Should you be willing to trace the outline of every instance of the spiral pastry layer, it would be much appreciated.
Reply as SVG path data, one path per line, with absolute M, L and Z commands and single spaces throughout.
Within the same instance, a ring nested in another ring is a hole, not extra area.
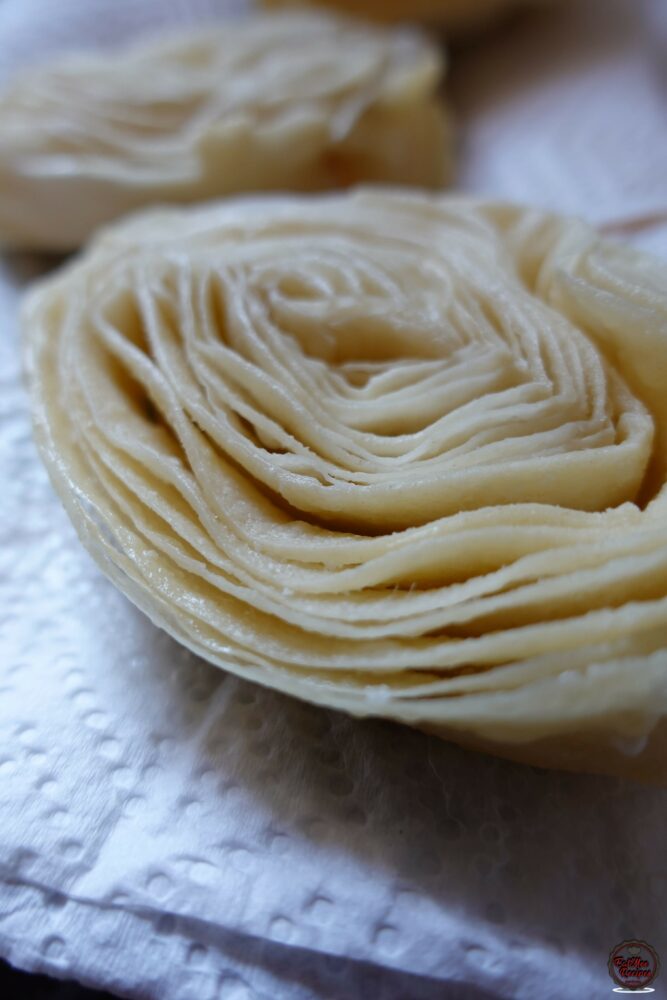
M 192 209 L 144 213 L 104 233 L 83 256 L 32 292 L 25 307 L 26 348 L 38 443 L 56 487 L 89 551 L 123 591 L 173 636 L 215 664 L 291 694 L 361 715 L 381 715 L 534 762 L 601 770 L 640 769 L 645 756 L 624 757 L 627 741 L 648 738 L 667 707 L 667 272 L 659 261 L 604 241 L 582 223 L 512 206 L 387 189 L 360 190 L 344 196 L 256 198 Z
M 332 14 L 284 12 L 232 20 L 119 52 L 72 57 L 56 65 L 27 73 L 0 97 L 0 244 L 60 250 L 75 248 L 100 225 L 128 211 L 154 202 L 191 202 L 231 193 L 264 190 L 321 191 L 367 181 L 440 187 L 449 174 L 450 141 L 448 116 L 436 94 L 444 68 L 442 52 L 415 31 L 383 29 Z

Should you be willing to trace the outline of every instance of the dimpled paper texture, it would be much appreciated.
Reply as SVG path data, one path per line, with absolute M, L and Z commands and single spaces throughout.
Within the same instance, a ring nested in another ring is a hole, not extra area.
M 197 660 L 154 627 L 102 577 L 80 545 L 35 455 L 19 368 L 16 310 L 21 289 L 45 264 L 22 255 L 1 263 L 0 418 L 0 954 L 20 967 L 78 979 L 129 996 L 163 1000 L 361 998 L 405 1000 L 611 996 L 606 965 L 609 949 L 626 937 L 644 937 L 666 955 L 664 843 L 667 793 L 607 778 L 547 773 L 479 756 L 389 723 L 357 721 L 254 687 Z M 655 252 L 667 253 L 667 144 L 664 4 L 581 0 L 526 17 L 460 54 L 453 79 L 462 132 L 463 186 L 582 214 Z M 98 43 L 146 28 L 152 9 L 144 2 L 0 0 L 0 76 L 5 77 L 20 63 L 83 38 Z M 171 18 L 209 16 L 224 5 L 203 1 L 170 5 Z

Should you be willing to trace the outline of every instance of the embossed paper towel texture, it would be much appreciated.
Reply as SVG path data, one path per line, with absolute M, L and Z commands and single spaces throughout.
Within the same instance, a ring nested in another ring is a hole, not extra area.
M 164 1000 L 364 998 L 395 1000 L 602 996 L 610 991 L 605 961 L 613 944 L 636 935 L 666 951 L 664 826 L 667 794 L 609 779 L 543 773 L 471 754 L 391 724 L 354 721 L 245 684 L 196 660 L 157 630 L 105 581 L 82 550 L 36 459 L 19 372 L 16 309 L 20 291 L 39 267 L 26 257 L 6 259 L 0 272 L 0 508 L 0 953 L 22 967 L 79 978 L 126 995 Z M 582 3 L 535 16 L 461 54 L 454 78 L 464 137 L 463 185 L 585 213 L 604 223 L 627 223 L 624 236 L 667 255 L 667 229 L 644 225 L 667 209 L 666 130 L 657 128 L 665 107 L 664 86 L 651 55 L 662 40 L 654 25 L 646 46 L 648 16 L 657 18 L 659 5 L 623 4 Z M 59 0 L 57 19 L 43 16 L 54 4 L 32 0 L 5 0 L 0 5 L 0 74 L 37 51 L 72 45 L 77 37 L 119 37 L 147 26 L 150 7 L 139 3 Z M 171 5 L 170 17 L 208 16 L 222 5 L 204 1 Z
M 550 8 L 508 25 L 491 39 L 466 53 L 454 75 L 455 95 L 464 126 L 462 184 L 473 192 L 494 192 L 517 201 L 530 201 L 559 211 L 581 214 L 597 223 L 667 217 L 667 3 L 660 0 L 573 0 L 565 8 Z

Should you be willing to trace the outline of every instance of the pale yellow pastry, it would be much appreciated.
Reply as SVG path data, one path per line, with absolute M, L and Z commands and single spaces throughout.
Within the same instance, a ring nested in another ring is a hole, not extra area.
M 104 233 L 81 258 L 33 290 L 24 309 L 27 362 L 39 448 L 81 538 L 110 578 L 157 623 L 206 659 L 254 681 L 356 714 L 385 716 L 532 762 L 596 770 L 665 773 L 665 759 L 650 741 L 667 710 L 667 268 L 662 262 L 602 240 L 582 222 L 501 204 L 380 189 L 333 196 L 260 198 L 142 214 Z
M 271 8 L 300 7 L 328 7 L 374 20 L 389 22 L 412 20 L 429 21 L 441 26 L 453 34 L 463 33 L 493 20 L 515 8 L 531 5 L 546 0 L 262 0 L 265 6 Z
M 362 180 L 440 187 L 448 176 L 451 146 L 447 114 L 436 94 L 443 71 L 443 53 L 418 33 L 405 29 L 386 29 L 334 15 L 311 11 L 260 15 L 197 29 L 118 52 L 75 56 L 53 66 L 28 72 L 0 96 L 0 244 L 60 250 L 75 248 L 100 225 L 129 210 L 155 202 L 191 202 L 237 192 L 264 190 L 317 190 L 349 185 Z

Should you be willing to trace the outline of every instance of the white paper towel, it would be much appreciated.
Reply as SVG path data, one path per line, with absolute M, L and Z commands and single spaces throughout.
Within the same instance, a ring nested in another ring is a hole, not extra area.
M 597 223 L 651 220 L 658 215 L 667 223 L 667 2 L 663 0 L 572 0 L 562 6 L 553 6 L 505 26 L 502 32 L 464 53 L 454 72 L 454 93 L 463 125 L 461 180 L 464 187 L 472 192 L 494 192 L 515 201 L 528 201 L 562 212 L 580 214 Z
M 124 995 L 162 1000 L 442 1000 L 609 997 L 608 951 L 625 937 L 645 938 L 667 957 L 665 827 L 667 794 L 611 779 L 546 773 L 479 756 L 388 723 L 355 721 L 240 682 L 197 660 L 156 629 L 104 580 L 81 547 L 35 455 L 19 372 L 16 308 L 20 290 L 44 264 L 26 257 L 8 257 L 0 265 L 0 697 L 0 954 L 21 967 L 79 979 Z M 454 81 L 463 134 L 463 186 L 586 214 L 634 241 L 667 254 L 667 142 L 664 61 L 660 77 L 661 0 L 582 0 L 527 17 L 459 54 Z M 209 0 L 158 5 L 126 0 L 0 0 L 0 77 L 28 58 L 86 37 L 97 43 L 147 29 L 153 18 L 207 16 L 226 5 Z

